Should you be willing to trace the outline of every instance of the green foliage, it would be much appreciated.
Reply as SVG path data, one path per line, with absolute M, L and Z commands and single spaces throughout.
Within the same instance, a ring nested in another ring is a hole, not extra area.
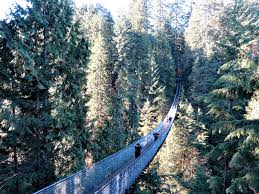
M 91 25 L 87 26 L 91 31 L 89 34 L 92 44 L 88 71 L 87 74 L 87 95 L 89 96 L 89 100 L 87 104 L 88 108 L 87 118 L 92 138 L 97 144 L 97 146 L 90 148 L 94 154 L 96 160 L 100 160 L 108 155 L 117 151 L 124 147 L 126 143 L 126 135 L 127 133 L 125 129 L 124 122 L 125 109 L 123 103 L 122 85 L 118 85 L 120 74 L 120 69 L 117 65 L 118 58 L 120 53 L 117 54 L 116 43 L 114 40 L 115 33 L 113 27 L 114 23 L 109 12 L 103 8 L 99 6 L 88 12 L 88 17 L 90 17 Z
M 85 109 L 86 97 L 84 93 L 85 73 L 88 55 L 88 44 L 79 28 L 79 22 L 74 19 L 74 9 L 70 1 L 60 1 L 52 0 L 44 1 L 30 0 L 31 6 L 24 9 L 18 6 L 13 10 L 9 21 L 1 21 L 1 70 L 1 74 L 4 78 L 1 90 L 1 111 L 0 115 L 1 129 L 1 147 L 4 151 L 1 155 L 1 192 L 8 193 L 30 193 L 53 181 L 58 177 L 77 170 L 83 167 L 83 152 L 84 146 L 82 140 L 84 136 L 86 107 Z
M 158 171 L 159 167 L 159 163 L 158 158 L 155 158 L 149 165 L 148 169 L 144 170 L 140 176 L 139 177 L 136 184 L 132 187 L 130 193 L 139 194 L 144 193 L 148 194 L 153 193 L 157 193 L 161 191 L 161 182 L 160 177 Z
M 175 126 L 169 134 L 164 146 L 162 148 L 159 160 L 160 164 L 159 172 L 164 179 L 164 184 L 162 184 L 162 191 L 169 193 L 179 193 L 208 193 L 208 187 L 206 183 L 208 178 L 206 174 L 208 173 L 206 167 L 204 166 L 205 162 L 204 156 L 201 154 L 207 149 L 206 146 L 207 139 L 206 130 L 202 124 L 202 123 L 198 121 L 197 116 L 191 104 L 186 101 L 181 102 L 178 109 L 177 119 L 175 122 Z M 166 185 L 170 185 L 169 189 Z
M 247 116 L 255 110 L 251 106 L 247 107 L 247 103 L 257 103 L 253 99 L 250 101 L 252 93 L 256 93 L 258 86 L 256 81 L 258 64 L 256 58 L 251 55 L 253 51 L 256 40 L 254 33 L 256 29 L 256 21 L 258 17 L 255 4 L 244 1 L 235 1 L 225 6 L 221 13 L 221 17 L 216 16 L 219 11 L 211 9 L 208 13 L 213 22 L 217 22 L 215 26 L 208 26 L 216 31 L 211 35 L 206 29 L 202 33 L 201 28 L 196 27 L 191 23 L 189 27 L 190 32 L 187 35 L 187 41 L 190 45 L 194 59 L 191 63 L 192 69 L 189 79 L 194 81 L 191 87 L 192 94 L 190 99 L 196 106 L 201 107 L 204 114 L 202 119 L 209 130 L 209 142 L 211 146 L 210 150 L 207 154 L 208 160 L 207 167 L 210 171 L 208 180 L 210 191 L 213 193 L 225 192 L 230 193 L 252 193 L 258 190 L 258 183 L 252 172 L 258 168 L 258 160 L 255 153 L 258 148 L 258 121 L 251 116 L 249 121 Z M 212 48 L 219 53 L 206 54 Z M 193 41 L 199 39 L 190 39 L 194 36 L 199 36 L 202 41 Z M 198 43 L 205 43 L 204 48 Z M 203 79 L 198 84 L 196 79 Z M 253 180 L 253 187 L 251 183 L 249 180 Z M 210 74 L 207 68 L 212 70 Z M 202 13 L 197 10 L 196 14 Z M 210 66 L 211 62 L 216 65 Z M 199 32 L 198 35 L 193 33 L 195 32 Z M 205 38 L 201 38 L 203 33 Z M 198 52 L 194 49 L 199 48 Z M 196 21 L 191 18 L 190 21 Z M 205 86 L 204 90 L 200 89 Z M 220 56 L 221 60 L 217 60 Z M 202 72 L 201 76 L 198 72 Z M 209 43 L 205 42 L 212 41 Z
M 17 5 L 10 15 L 9 20 L 0 21 L 0 148 L 0 193 L 30 193 L 58 179 L 83 168 L 85 164 L 86 154 L 93 156 L 91 163 L 101 159 L 123 148 L 141 135 L 145 135 L 160 122 L 168 110 L 173 99 L 176 80 L 183 83 L 183 95 L 174 127 L 161 151 L 131 190 L 134 193 L 255 193 L 259 191 L 258 168 L 259 123 L 258 119 L 259 85 L 258 46 L 258 3 L 252 0 L 236 0 L 224 5 L 216 0 L 192 3 L 179 0 L 171 2 L 155 1 L 154 14 L 149 0 L 134 0 L 130 1 L 128 14 L 120 16 L 115 26 L 111 13 L 100 5 L 91 6 L 76 13 L 71 0 L 29 0 L 30 6 L 26 8 Z M 154 23 L 150 19 L 150 15 L 154 15 Z

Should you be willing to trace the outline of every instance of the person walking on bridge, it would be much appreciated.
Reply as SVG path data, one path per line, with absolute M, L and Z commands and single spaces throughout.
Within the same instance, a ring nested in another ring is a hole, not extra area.
M 135 158 L 139 157 L 141 153 L 141 148 L 143 147 L 139 144 L 141 143 L 137 143 L 135 147 Z

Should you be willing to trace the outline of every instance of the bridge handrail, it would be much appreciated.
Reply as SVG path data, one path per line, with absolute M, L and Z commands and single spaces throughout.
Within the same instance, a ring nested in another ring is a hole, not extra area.
M 139 157 L 134 160 L 120 171 L 116 174 L 106 183 L 98 190 L 94 192 L 94 194 L 119 193 L 125 193 L 125 190 L 129 189 L 134 182 L 141 173 L 151 161 L 158 151 L 160 147 L 161 147 L 167 136 L 173 124 L 174 119 L 176 114 L 177 107 L 179 99 L 180 91 L 180 87 L 181 86 L 177 87 L 176 93 L 173 104 L 170 109 L 168 113 L 167 117 L 172 117 L 172 119 L 170 123 L 166 129 L 157 140 L 152 143 Z
M 135 146 L 138 142 L 144 147 L 148 143 L 153 140 L 153 133 L 158 132 L 163 129 L 164 123 L 162 120 L 156 128 L 151 131 L 145 136 L 137 140 L 125 148 L 101 160 L 90 167 L 81 170 L 44 188 L 34 193 L 36 194 L 47 193 L 72 193 L 76 190 L 79 192 L 83 190 L 86 191 L 90 191 L 94 189 L 96 184 L 97 185 L 101 184 L 107 177 L 120 169 L 127 162 L 134 156 Z M 173 104 L 169 110 L 168 114 L 172 113 L 172 111 L 175 107 L 177 100 L 179 92 L 179 86 L 177 86 L 176 93 Z M 167 118 L 168 120 L 168 115 Z

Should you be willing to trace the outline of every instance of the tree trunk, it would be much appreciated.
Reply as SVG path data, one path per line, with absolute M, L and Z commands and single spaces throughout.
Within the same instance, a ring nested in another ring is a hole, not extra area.
M 14 170 L 15 174 L 18 174 L 18 165 L 17 148 L 17 138 L 15 133 L 14 131 L 13 138 L 14 145 L 13 149 L 14 155 L 13 154 L 14 166 Z M 12 103 L 12 115 L 13 121 L 14 123 L 16 113 L 15 109 L 15 105 L 13 104 L 13 100 Z M 19 180 L 16 176 L 15 187 L 16 193 L 19 194 L 19 184 L 18 180 Z M 13 92 L 12 96 L 15 96 L 15 90 L 14 81 L 13 80 L 11 84 L 12 90 L 12 94 Z M 12 70 L 12 74 L 14 75 L 15 74 L 14 70 Z
M 48 143 L 48 138 L 47 140 L 48 132 L 48 128 L 47 124 L 49 122 L 45 120 L 44 125 L 44 132 L 43 130 L 45 142 L 44 143 L 44 149 L 45 147 L 44 154 L 44 162 L 46 166 L 46 168 L 48 168 L 49 160 Z M 47 45 L 47 41 L 48 37 L 47 32 L 47 27 L 44 27 L 43 33 L 44 39 L 44 47 L 43 51 L 44 63 L 44 73 L 48 74 L 47 73 L 48 69 L 48 60 Z M 45 113 L 49 114 L 49 97 L 48 93 L 49 89 L 48 86 L 45 86 L 44 97 L 44 107 Z M 44 15 L 46 15 L 45 10 L 44 11 Z
M 40 170 L 39 169 L 40 163 L 40 132 L 38 126 L 34 126 L 36 127 L 36 137 L 35 142 L 36 140 L 35 144 L 36 142 L 36 171 Z M 35 108 L 36 118 L 39 118 L 39 115 L 40 103 L 38 90 L 37 88 L 36 95 L 36 103 Z
M 227 158 L 225 158 L 224 161 L 224 168 L 223 181 L 223 189 L 222 193 L 225 194 L 226 186 L 226 179 L 227 165 Z

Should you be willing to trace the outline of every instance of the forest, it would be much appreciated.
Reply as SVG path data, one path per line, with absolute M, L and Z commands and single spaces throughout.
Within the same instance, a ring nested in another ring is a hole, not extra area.
M 134 194 L 176 193 L 183 194 L 259 194 L 259 17 L 259 5 L 257 0 L 191 0 L 131 0 L 127 9 L 114 18 L 110 11 L 99 4 L 77 8 L 72 0 L 27 0 L 28 6 L 24 7 L 17 4 L 5 19 L 0 20 L 0 194 L 17 194 L 32 193 L 82 169 L 124 148 L 140 137 L 145 135 L 161 121 L 169 109 L 173 100 L 177 82 L 181 84 L 181 99 L 179 104 L 175 123 L 161 149 L 130 190 Z

